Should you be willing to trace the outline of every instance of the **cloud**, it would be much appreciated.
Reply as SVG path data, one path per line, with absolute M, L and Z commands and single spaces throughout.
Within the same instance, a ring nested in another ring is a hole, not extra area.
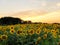
M 33 22 L 43 22 L 52 23 L 56 23 L 54 22 L 59 23 L 60 23 L 60 9 L 59 11 L 55 11 L 47 13 L 42 16 L 43 15 L 38 15 L 33 17 L 23 18 L 25 20 L 31 20 Z
M 42 2 L 41 4 L 42 6 L 46 6 L 48 4 L 46 2 Z
M 60 7 L 60 3 L 55 4 Z

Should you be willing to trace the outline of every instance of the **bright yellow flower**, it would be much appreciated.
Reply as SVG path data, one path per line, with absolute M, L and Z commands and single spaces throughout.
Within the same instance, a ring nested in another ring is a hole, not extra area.
M 57 38 L 57 35 L 53 35 L 54 38 Z
M 40 41 L 41 39 L 41 37 L 39 37 L 38 36 L 37 41 Z
M 23 31 L 21 30 L 17 30 L 16 34 L 19 35 L 23 33 Z
M 43 37 L 43 39 L 46 39 L 47 38 L 47 34 L 44 34 Z
M 26 25 L 25 24 L 21 24 L 23 25 L 20 25 L 21 29 L 25 29 Z
M 10 32 L 12 34 L 16 33 L 15 32 L 15 30 L 11 29 Z
M 55 30 L 56 33 L 60 33 L 59 32 L 58 28 L 57 30 Z
M 28 30 L 29 35 L 33 35 L 35 32 L 34 30 Z
M 0 41 L 2 41 L 2 36 L 0 34 Z
M 44 31 L 45 34 L 46 32 L 47 34 L 51 31 L 48 29 L 44 28 L 43 32 Z
M 10 31 L 12 28 L 14 31 L 14 26 L 12 24 L 10 27 Z
M 60 42 L 58 42 L 58 45 L 60 45 Z
M 6 40 L 8 36 L 6 35 L 2 35 L 2 39 L 5 40 Z
M 47 29 L 45 27 L 43 31 L 46 32 L 47 32 Z
M 7 30 L 6 32 L 5 30 L 4 34 L 8 34 Z
M 2 31 L 6 31 L 6 28 L 2 28 Z
M 39 35 L 41 31 L 42 30 L 36 30 L 36 34 L 38 34 Z
M 57 33 L 56 32 L 55 30 L 51 30 L 52 35 L 53 33 Z
M 36 45 L 41 41 L 41 37 L 38 37 L 36 43 L 35 42 Z
M 60 38 L 60 35 L 57 36 Z
M 0 30 L 2 30 L 2 26 L 0 26 Z
M 57 34 L 55 33 L 54 33 L 51 35 L 55 38 L 57 38 Z

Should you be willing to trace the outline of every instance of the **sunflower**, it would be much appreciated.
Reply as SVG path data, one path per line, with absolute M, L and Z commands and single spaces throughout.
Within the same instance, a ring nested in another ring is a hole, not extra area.
M 2 41 L 2 36 L 0 34 L 0 41 Z
M 57 35 L 55 34 L 51 36 L 55 37 L 53 38 L 57 38 Z
M 10 25 L 10 30 L 15 28 L 14 27 L 13 24 L 11 27 Z
M 5 30 L 4 34 L 8 34 L 7 30 L 6 32 Z
M 60 35 L 57 36 L 60 38 Z
M 47 34 L 51 31 L 48 29 L 47 32 Z
M 57 38 L 57 34 L 55 33 L 52 34 L 53 38 Z
M 10 32 L 12 34 L 16 33 L 15 32 L 15 30 L 11 29 Z
M 26 35 L 28 35 L 28 31 L 27 30 L 23 30 L 23 33 Z
M 28 33 L 30 35 L 32 35 L 36 32 L 33 30 L 29 30 Z
M 51 30 L 52 36 L 55 38 L 57 38 L 57 34 L 56 30 Z
M 2 31 L 6 31 L 6 28 L 2 28 Z
M 41 37 L 38 37 L 36 42 L 35 43 L 36 45 L 41 41 Z
M 36 30 L 36 34 L 38 34 L 39 35 L 41 31 L 42 30 Z
M 37 41 L 40 41 L 41 39 L 41 37 L 39 37 L 38 36 Z
M 16 34 L 19 35 L 23 33 L 22 30 L 17 30 Z
M 45 27 L 43 31 L 46 32 L 47 32 L 47 29 Z
M 2 35 L 2 39 L 5 40 L 7 39 L 7 35 Z
M 43 39 L 46 39 L 47 38 L 47 34 L 44 34 L 43 37 Z
M 57 36 L 56 30 L 51 30 L 51 33 L 54 38 L 58 37 Z
M 0 30 L 2 30 L 2 26 L 0 26 Z
M 55 30 L 51 30 L 51 32 L 52 34 L 56 32 Z
M 56 33 L 60 33 L 59 32 L 58 28 L 57 30 L 55 30 Z
M 60 42 L 58 42 L 58 45 L 60 45 Z

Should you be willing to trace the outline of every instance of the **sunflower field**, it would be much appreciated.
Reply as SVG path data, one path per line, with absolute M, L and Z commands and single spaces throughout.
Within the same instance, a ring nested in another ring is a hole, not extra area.
M 40 23 L 42 24 L 22 24 L 10 25 L 4 26 L 0 26 L 0 45 L 60 45 L 60 24 L 46 24 Z

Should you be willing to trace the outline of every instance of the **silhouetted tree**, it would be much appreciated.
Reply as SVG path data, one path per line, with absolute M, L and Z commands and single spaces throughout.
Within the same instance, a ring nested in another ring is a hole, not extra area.
M 31 21 L 27 21 L 28 25 L 29 24 L 33 23 Z
M 12 25 L 17 24 L 22 24 L 23 20 L 22 20 L 19 18 L 7 17 L 4 17 L 0 18 L 0 25 L 9 25 L 14 24 Z
M 27 21 L 22 22 L 25 24 L 27 24 Z

